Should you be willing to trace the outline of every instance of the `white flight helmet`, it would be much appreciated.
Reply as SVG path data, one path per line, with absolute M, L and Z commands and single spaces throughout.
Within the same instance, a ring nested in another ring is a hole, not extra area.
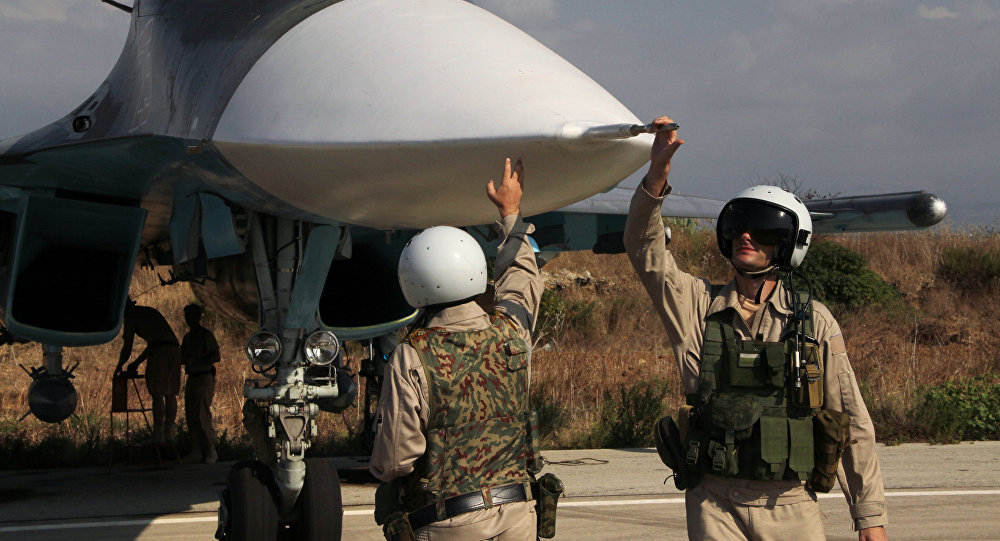
M 426 229 L 414 236 L 403 248 L 398 267 L 399 283 L 406 301 L 412 306 L 418 308 L 457 301 L 470 298 L 485 292 L 487 284 L 487 269 L 484 253 L 474 238 L 463 230 L 447 226 L 437 226 Z
M 733 240 L 747 230 L 756 242 L 775 246 L 773 263 L 780 270 L 790 270 L 799 266 L 807 252 L 812 232 L 812 222 L 808 209 L 797 196 L 779 187 L 760 185 L 745 189 L 725 205 L 717 222 L 717 239 L 720 250 L 725 257 L 731 260 Z

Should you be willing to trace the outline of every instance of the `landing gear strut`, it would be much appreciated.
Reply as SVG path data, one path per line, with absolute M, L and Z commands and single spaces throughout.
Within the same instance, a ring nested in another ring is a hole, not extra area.
M 342 506 L 339 479 L 336 469 L 327 459 L 304 459 L 317 431 L 315 418 L 323 402 L 345 398 L 350 391 L 338 384 L 336 360 L 339 353 L 339 342 L 331 332 L 321 330 L 317 317 L 318 302 L 340 235 L 340 228 L 256 215 L 251 220 L 248 234 L 255 266 L 260 298 L 260 331 L 248 341 L 247 353 L 256 371 L 266 378 L 245 385 L 244 395 L 249 403 L 255 404 L 273 453 L 266 460 L 241 463 L 232 468 L 220 505 L 218 538 L 239 541 L 271 541 L 293 530 L 295 539 L 333 541 L 341 538 Z M 328 367 L 327 377 L 313 377 L 314 369 Z

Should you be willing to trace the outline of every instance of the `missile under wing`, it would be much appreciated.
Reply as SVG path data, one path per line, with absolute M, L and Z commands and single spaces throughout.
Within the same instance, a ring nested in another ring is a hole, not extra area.
M 930 227 L 942 221 L 947 213 L 947 206 L 939 196 L 922 191 L 915 191 L 875 195 L 845 196 L 802 200 L 812 216 L 814 234 L 917 230 Z M 571 205 L 530 218 L 540 228 L 536 237 L 543 251 L 580 250 L 590 249 L 600 253 L 621 253 L 624 249 L 622 238 L 628 208 L 635 188 L 617 186 L 612 189 Z M 726 203 L 724 200 L 673 193 L 663 201 L 661 213 L 664 217 L 716 219 Z

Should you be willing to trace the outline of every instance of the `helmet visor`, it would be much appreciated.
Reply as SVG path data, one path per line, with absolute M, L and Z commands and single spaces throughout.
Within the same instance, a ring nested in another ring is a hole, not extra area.
M 753 200 L 738 200 L 728 204 L 720 215 L 718 229 L 719 235 L 730 241 L 747 232 L 754 241 L 764 245 L 775 246 L 788 239 L 793 237 L 797 229 L 797 220 L 793 214 L 781 208 Z

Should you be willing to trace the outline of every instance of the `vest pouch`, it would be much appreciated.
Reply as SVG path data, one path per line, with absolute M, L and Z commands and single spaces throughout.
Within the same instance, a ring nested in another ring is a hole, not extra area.
M 814 463 L 813 428 L 813 417 L 803 419 L 788 419 L 790 447 L 788 461 L 788 467 L 796 473 L 800 482 L 808 479 Z
M 728 369 L 728 386 L 753 388 L 760 387 L 766 371 L 765 360 L 763 354 L 764 350 L 759 343 L 749 341 L 739 342 L 738 351 L 729 356 Z
M 778 417 L 762 416 L 760 420 L 760 458 L 767 465 L 767 470 L 763 472 L 765 479 L 782 479 L 788 457 L 789 445 L 788 423 L 786 417 Z
M 814 465 L 806 484 L 807 488 L 816 492 L 829 492 L 833 487 L 836 480 L 838 466 L 843 452 L 847 446 L 853 443 L 848 441 L 850 433 L 850 417 L 845 413 L 833 410 L 822 410 L 813 417 L 812 422 L 814 445 Z
M 681 406 L 676 419 L 671 416 L 664 417 L 655 424 L 653 434 L 655 446 L 662 462 L 672 470 L 675 486 L 679 491 L 696 486 L 700 480 L 700 476 L 692 470 L 687 461 L 687 432 L 688 416 L 691 406 Z
M 784 388 L 786 377 L 786 367 L 788 363 L 788 358 L 785 354 L 784 345 L 780 343 L 767 343 L 765 351 L 767 360 L 766 367 L 767 371 L 766 380 L 769 385 L 774 388 Z
M 555 536 L 557 504 L 560 496 L 564 491 L 564 486 L 561 480 L 550 472 L 537 479 L 538 494 L 535 494 L 536 501 L 535 505 L 537 526 L 537 536 L 541 538 L 551 538 Z
M 815 409 L 821 408 L 823 404 L 823 385 L 821 364 L 818 345 L 807 341 L 804 345 L 804 354 L 801 359 L 801 365 L 799 377 L 801 385 L 797 388 L 793 388 L 793 402 L 796 407 Z
M 739 443 L 748 440 L 753 432 L 753 428 L 760 418 L 763 408 L 759 400 L 752 395 L 736 393 L 718 393 L 713 396 L 705 411 L 696 418 L 700 428 L 708 433 L 708 438 L 699 438 L 698 445 L 700 467 L 699 471 L 730 477 L 739 475 Z M 692 450 L 689 442 L 689 455 Z M 692 440 L 696 439 L 692 433 Z
M 716 393 L 712 398 L 703 416 L 703 420 L 709 422 L 709 429 L 713 437 L 721 442 L 725 441 L 727 433 L 732 433 L 734 441 L 743 441 L 750 437 L 754 425 L 761 416 L 763 409 L 762 405 L 756 397 L 748 394 L 728 393 Z

